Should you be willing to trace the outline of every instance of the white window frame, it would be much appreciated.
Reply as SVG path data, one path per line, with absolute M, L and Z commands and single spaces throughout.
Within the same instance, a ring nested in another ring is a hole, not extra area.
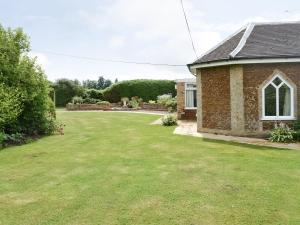
M 262 116 L 261 120 L 295 120 L 294 111 L 295 104 L 294 99 L 294 88 L 290 85 L 288 81 L 281 76 L 282 75 L 276 74 L 278 75 L 273 76 L 271 80 L 266 84 L 263 86 L 262 91 Z M 285 84 L 290 88 L 291 94 L 291 116 L 279 116 L 279 88 L 284 84 Z M 265 89 L 271 84 L 276 90 L 276 116 L 266 116 L 265 113 Z M 278 78 L 282 80 L 282 83 L 278 86 L 273 85 L 273 83 L 272 82 L 277 78 Z
M 186 106 L 187 100 L 187 93 L 186 95 L 187 90 L 192 90 L 192 91 L 196 90 L 196 94 L 197 92 L 197 87 L 188 87 L 188 85 L 196 85 L 196 83 L 185 83 L 185 92 L 184 90 L 185 98 L 185 109 L 197 109 L 197 107 L 188 107 Z M 197 100 L 197 94 L 196 95 L 196 102 Z

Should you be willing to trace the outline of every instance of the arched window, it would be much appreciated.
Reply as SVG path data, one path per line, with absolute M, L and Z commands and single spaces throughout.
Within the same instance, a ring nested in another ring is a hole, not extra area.
M 262 90 L 262 120 L 287 120 L 294 119 L 294 90 L 292 86 L 285 80 L 279 75 L 276 75 L 273 79 L 264 86 Z

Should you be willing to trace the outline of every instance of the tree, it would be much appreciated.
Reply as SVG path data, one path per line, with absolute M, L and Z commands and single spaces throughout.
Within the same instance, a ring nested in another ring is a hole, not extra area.
M 83 81 L 83 87 L 87 89 L 97 89 L 97 81 L 93 80 L 88 80 L 90 79 Z
M 9 134 L 19 132 L 26 134 L 43 134 L 48 133 L 50 127 L 54 127 L 53 125 L 55 114 L 52 103 L 49 97 L 49 85 L 43 70 L 37 65 L 36 60 L 29 57 L 28 55 L 30 48 L 28 38 L 20 28 L 12 30 L 11 28 L 5 29 L 0 25 L 0 47 L 1 51 L 0 58 L 0 67 L 1 101 L 6 102 L 1 105 L 0 115 L 2 122 L 1 131 Z M 9 112 L 10 116 L 5 115 Z
M 63 78 L 56 81 L 53 85 L 54 91 L 55 89 L 56 102 L 56 106 L 64 106 L 71 101 L 74 96 L 83 96 L 84 92 L 84 88 L 81 86 L 79 82 L 75 80 L 75 81 Z
M 118 78 L 116 78 L 114 82 L 114 83 L 118 83 Z
M 105 82 L 105 78 L 102 76 L 101 75 L 98 79 L 97 84 L 97 89 L 99 90 L 104 89 Z
M 112 81 L 108 79 L 106 79 L 104 83 L 103 88 L 104 89 L 112 85 Z

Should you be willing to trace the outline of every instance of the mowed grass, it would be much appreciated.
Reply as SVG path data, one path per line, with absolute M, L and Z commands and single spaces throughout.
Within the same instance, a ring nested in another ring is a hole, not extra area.
M 101 112 L 68 112 L 58 111 L 58 119 L 66 124 L 64 137 L 57 135 L 43 138 L 35 142 L 26 145 L 8 148 L 0 151 L 0 225 L 68 224 L 77 225 L 101 224 L 105 225 L 116 224 L 159 224 L 170 225 L 251 224 L 300 224 L 300 151 L 283 150 L 204 140 L 192 137 L 173 135 L 173 129 L 149 124 L 160 117 L 153 115 Z

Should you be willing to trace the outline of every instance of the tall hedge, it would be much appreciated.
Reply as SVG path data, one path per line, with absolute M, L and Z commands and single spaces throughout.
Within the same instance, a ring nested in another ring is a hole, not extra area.
M 45 134 L 49 132 L 49 127 L 53 127 L 55 113 L 52 102 L 49 97 L 49 85 L 43 70 L 37 64 L 35 59 L 31 59 L 28 55 L 30 48 L 29 39 L 21 29 L 6 29 L 0 25 L 0 102 L 0 133 L 10 134 L 21 133 L 26 135 L 39 134 Z
M 175 86 L 175 82 L 168 80 L 152 80 L 140 79 L 138 80 L 131 80 L 119 82 L 114 84 L 103 91 L 103 95 L 105 100 L 113 103 L 120 101 L 122 97 L 126 97 L 130 98 L 134 96 L 140 97 L 145 101 L 156 100 L 158 95 L 167 94 L 172 94 L 172 96 L 176 96 Z
M 84 88 L 81 86 L 79 82 L 63 78 L 62 79 L 55 80 L 57 81 L 53 84 L 54 91 L 55 89 L 56 102 L 56 106 L 64 107 L 65 105 L 71 101 L 74 96 L 83 96 L 84 92 Z

